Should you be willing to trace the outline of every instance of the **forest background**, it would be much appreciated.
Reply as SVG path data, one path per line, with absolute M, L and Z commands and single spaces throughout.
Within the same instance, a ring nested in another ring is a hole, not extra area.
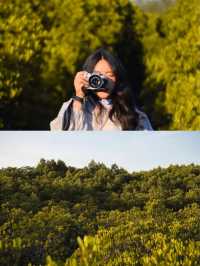
M 41 265 L 52 266 L 97 266 L 101 265 L 114 266 L 127 265 L 131 266 L 180 265 L 200 265 L 200 166 L 195 164 L 183 165 L 172 165 L 166 168 L 158 167 L 148 171 L 130 172 L 114 163 L 109 167 L 102 163 L 98 163 L 93 160 L 85 167 L 79 168 L 71 166 L 60 160 L 47 160 L 41 159 L 35 167 L 8 167 L 0 169 L 0 199 L 0 265 L 9 266 L 37 266 Z
M 178 130 L 200 130 L 200 109 L 199 105 L 200 87 L 200 9 L 199 0 L 185 0 L 139 1 L 117 0 L 74 0 L 51 0 L 47 1 L 37 0 L 5 0 L 0 2 L 0 129 L 19 129 L 36 130 L 49 129 L 49 123 L 56 115 L 63 102 L 70 98 L 73 92 L 73 81 L 76 71 L 80 70 L 83 63 L 87 56 L 97 48 L 106 47 L 120 58 L 124 64 L 133 87 L 136 101 L 140 108 L 147 113 L 155 129 Z

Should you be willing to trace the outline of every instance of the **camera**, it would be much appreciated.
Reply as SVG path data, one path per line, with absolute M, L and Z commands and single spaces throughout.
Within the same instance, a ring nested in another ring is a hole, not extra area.
M 85 72 L 85 77 L 88 81 L 89 83 L 89 87 L 87 87 L 87 90 L 99 91 L 103 91 L 112 92 L 115 86 L 115 83 L 110 79 L 102 74 L 96 73 L 95 72 L 91 73 Z

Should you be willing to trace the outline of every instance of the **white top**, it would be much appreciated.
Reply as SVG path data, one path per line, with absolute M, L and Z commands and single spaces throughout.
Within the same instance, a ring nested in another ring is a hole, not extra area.
M 109 119 L 109 112 L 112 107 L 112 102 L 104 99 L 99 101 L 104 107 L 101 115 L 97 116 L 93 106 L 87 101 L 85 105 L 82 110 L 78 111 L 72 110 L 74 109 L 69 107 L 73 100 L 72 98 L 66 102 L 64 102 L 57 116 L 50 124 L 50 130 L 65 130 L 65 127 L 68 121 L 69 125 L 67 130 L 123 130 L 119 122 L 114 122 Z M 136 130 L 153 130 L 150 122 L 146 114 L 136 108 L 135 109 L 139 116 L 138 126 L 137 124 Z M 70 108 L 72 113 L 70 115 Z

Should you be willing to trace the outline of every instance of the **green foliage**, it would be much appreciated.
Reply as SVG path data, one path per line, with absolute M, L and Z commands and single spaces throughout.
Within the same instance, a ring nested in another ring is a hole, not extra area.
M 62 161 L 47 160 L 41 159 L 36 167 L 8 168 L 0 169 L 0 187 L 3 192 L 0 197 L 0 265 L 11 266 L 44 265 L 48 266 L 109 265 L 200 265 L 200 166 L 192 164 L 187 166 L 170 166 L 166 169 L 158 168 L 145 172 L 129 173 L 115 164 L 108 168 L 102 163 L 90 162 L 85 168 L 77 168 L 68 166 Z
M 149 24 L 152 29 L 152 33 L 144 34 L 143 41 L 146 50 L 145 57 L 145 62 L 147 74 L 145 84 L 147 89 L 143 91 L 143 97 L 147 100 L 150 98 L 154 99 L 156 110 L 151 110 L 153 119 L 165 121 L 160 126 L 166 129 L 166 123 L 169 123 L 168 128 L 175 130 L 198 130 L 200 121 L 199 96 L 200 95 L 199 86 L 200 77 L 199 72 L 199 46 L 200 42 L 199 35 L 199 24 L 200 8 L 198 0 L 186 1 L 188 0 L 178 0 L 174 6 L 161 16 L 157 15 L 149 15 Z M 151 49 L 154 45 L 154 50 Z M 155 28 L 157 33 L 155 35 Z
M 33 11 L 30 1 L 17 1 L 8 0 L 0 3 L 0 84 L 0 99 L 1 103 L 0 107 L 1 113 L 1 122 L 3 127 L 10 128 L 29 128 L 38 126 L 33 115 L 34 111 L 39 114 L 41 112 L 41 120 L 44 118 L 42 110 L 38 103 L 41 99 L 41 104 L 45 103 L 44 99 L 42 100 L 46 93 L 44 88 L 42 88 L 40 76 L 41 68 L 41 64 L 43 60 L 43 48 L 45 40 L 47 37 L 47 32 L 42 24 L 41 18 Z
M 178 128 L 194 130 L 199 129 L 200 116 L 199 100 L 200 92 L 199 88 L 200 76 L 199 62 L 198 58 L 200 55 L 200 40 L 199 38 L 200 28 L 198 24 L 200 13 L 199 1 L 194 0 L 188 5 L 188 1 L 179 1 L 172 14 L 175 13 L 179 13 L 179 19 L 176 20 L 172 18 L 172 15 L 168 15 L 166 21 L 167 26 L 166 30 L 168 33 L 168 38 L 170 43 L 166 46 L 164 53 L 165 62 L 169 62 L 165 65 L 167 66 L 166 77 L 170 81 L 167 86 L 166 101 L 166 105 L 168 108 L 168 112 L 173 112 L 172 129 L 180 129 Z M 176 99 L 178 94 L 178 100 Z
M 134 234 L 135 228 L 134 222 L 130 222 L 125 225 L 119 225 L 106 230 L 104 229 L 99 230 L 97 234 L 94 237 L 90 236 L 85 236 L 83 240 L 78 237 L 79 248 L 73 255 L 64 265 L 69 266 L 74 266 L 78 265 L 83 266 L 93 265 L 93 266 L 105 264 L 110 266 L 123 265 L 166 265 L 170 266 L 177 265 L 199 265 L 200 261 L 200 241 L 194 241 L 190 240 L 184 241 L 177 239 L 171 238 L 165 234 L 161 233 L 145 234 Z M 51 263 L 47 263 L 46 266 L 52 265 Z

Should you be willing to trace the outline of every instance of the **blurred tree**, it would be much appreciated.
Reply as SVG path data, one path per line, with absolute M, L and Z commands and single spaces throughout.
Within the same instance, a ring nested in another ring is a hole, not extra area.
M 50 108 L 47 96 L 49 91 L 42 85 L 41 72 L 41 65 L 43 61 L 43 49 L 45 40 L 47 37 L 47 32 L 42 24 L 41 19 L 33 10 L 30 1 L 25 0 L 23 3 L 18 0 L 15 1 L 7 0 L 0 3 L 0 115 L 0 126 L 9 129 L 17 129 L 46 128 L 47 122 L 45 126 L 45 121 L 47 118 L 45 112 L 45 107 Z
M 200 8 L 198 0 L 193 0 L 189 2 L 186 0 L 181 1 L 177 0 L 176 4 L 161 16 L 155 15 L 150 15 L 149 20 L 149 25 L 151 25 L 152 33 L 143 36 L 143 40 L 145 51 L 146 79 L 144 85 L 147 88 L 142 91 L 142 97 L 146 103 L 151 98 L 152 100 L 151 109 L 148 110 L 159 128 L 168 128 L 176 130 L 195 130 L 199 129 L 200 120 L 199 93 L 199 51 L 199 24 Z M 154 104 L 155 110 L 152 109 Z M 147 103 L 147 109 L 149 107 Z

